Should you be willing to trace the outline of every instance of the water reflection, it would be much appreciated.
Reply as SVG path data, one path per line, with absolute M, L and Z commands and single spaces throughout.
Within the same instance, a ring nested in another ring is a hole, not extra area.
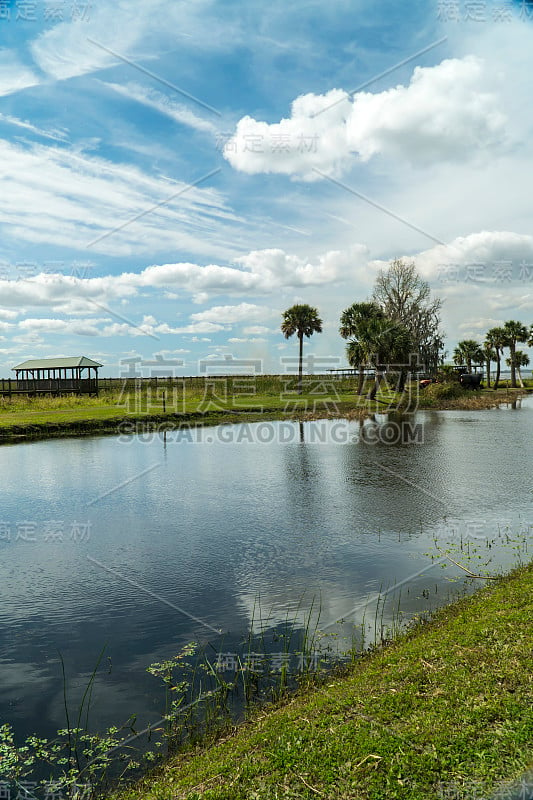
M 154 680 L 143 671 L 152 662 L 170 656 L 190 640 L 219 645 L 212 627 L 226 631 L 220 641 L 238 641 L 251 624 L 277 626 L 288 619 L 300 622 L 319 607 L 324 625 L 349 616 L 360 625 L 368 598 L 431 565 L 428 555 L 435 538 L 445 540 L 459 523 L 466 539 L 469 524 L 481 524 L 481 537 L 493 536 L 508 527 L 511 532 L 532 522 L 532 450 L 523 446 L 531 437 L 533 410 L 529 398 L 521 409 L 486 412 L 423 412 L 412 418 L 379 415 L 361 422 L 331 421 L 280 423 L 207 429 L 202 434 L 132 437 L 126 442 L 113 437 L 42 442 L 1 449 L 3 531 L 11 534 L 0 539 L 0 704 L 3 719 L 15 722 L 19 730 L 49 732 L 63 724 L 58 649 L 70 673 L 73 702 L 80 697 L 104 643 L 111 673 L 99 677 L 94 696 L 94 724 L 109 725 L 138 711 L 140 724 L 158 717 L 160 697 L 154 694 Z M 426 606 L 425 592 L 446 599 L 449 585 L 445 576 L 459 572 L 438 567 L 402 586 L 401 606 L 407 615 Z M 90 536 L 82 540 L 71 535 L 73 523 L 89 525 Z M 34 525 L 32 537 L 17 535 L 29 521 Z M 63 537 L 50 535 L 52 521 Z M 412 422 L 421 425 L 421 438 Z

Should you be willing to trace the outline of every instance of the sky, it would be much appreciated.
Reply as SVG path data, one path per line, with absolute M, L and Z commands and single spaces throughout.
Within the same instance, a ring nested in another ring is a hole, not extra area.
M 309 371 L 345 366 L 345 344 L 338 333 L 341 310 L 370 296 L 377 272 L 397 257 L 411 261 L 443 302 L 443 326 L 449 358 L 459 339 L 482 339 L 487 329 L 510 319 L 533 324 L 533 108 L 530 83 L 533 70 L 533 2 L 446 0 L 400 4 L 386 0 L 294 0 L 289 5 L 279 0 L 142 0 L 0 0 L 0 378 L 25 359 L 85 355 L 104 364 L 103 375 L 196 374 L 239 371 L 292 372 L 298 342 L 282 338 L 281 313 L 296 302 L 317 306 L 324 329 L 305 344 Z

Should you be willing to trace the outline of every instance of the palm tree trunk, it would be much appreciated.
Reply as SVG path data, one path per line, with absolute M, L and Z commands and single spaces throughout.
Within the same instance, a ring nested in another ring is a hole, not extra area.
M 371 389 L 367 396 L 367 400 L 374 400 L 376 396 L 378 390 L 382 379 L 382 374 L 377 368 L 375 374 L 375 379 Z
M 303 332 L 298 332 L 299 344 L 299 361 L 298 384 L 298 394 L 302 394 L 302 382 L 303 360 Z
M 500 378 L 501 364 L 501 358 L 500 349 L 496 347 L 497 359 L 497 363 L 496 376 L 494 384 L 494 390 L 497 390 L 498 388 Z
M 523 390 L 524 387 L 524 384 L 521 376 L 521 372 L 520 367 L 517 367 L 517 375 L 520 386 Z
M 358 384 L 357 393 L 360 397 L 363 393 L 363 392 L 365 377 L 363 369 L 363 365 L 360 365 L 359 367 L 358 380 Z
M 514 342 L 510 342 L 509 344 L 511 367 L 511 387 L 516 389 L 516 348 Z
M 407 379 L 407 371 L 405 367 L 401 367 L 399 376 L 398 389 L 399 392 L 404 392 Z
M 490 373 L 491 366 L 491 362 L 490 358 L 487 358 L 486 364 L 487 376 L 487 388 L 491 388 L 491 371 Z

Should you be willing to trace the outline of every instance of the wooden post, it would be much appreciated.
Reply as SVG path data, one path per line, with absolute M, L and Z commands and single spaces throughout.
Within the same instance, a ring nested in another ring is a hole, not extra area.
M 163 400 L 163 413 L 166 413 L 166 392 L 164 389 L 162 394 Z

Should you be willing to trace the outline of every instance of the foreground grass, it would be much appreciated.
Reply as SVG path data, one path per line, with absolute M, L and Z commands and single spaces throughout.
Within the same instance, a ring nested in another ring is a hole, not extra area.
M 533 564 L 519 569 L 475 594 L 439 611 L 430 623 L 420 624 L 387 648 L 365 657 L 345 675 L 331 678 L 324 686 L 299 693 L 281 706 L 264 711 L 218 744 L 173 758 L 164 767 L 120 795 L 119 800 L 199 800 L 276 800 L 280 798 L 350 798 L 427 800 L 431 798 L 488 798 L 502 783 L 522 776 L 533 756 L 533 697 L 531 621 L 533 617 Z M 532 798 L 533 780 L 529 787 L 509 797 Z
M 253 388 L 236 379 L 198 379 L 191 386 L 145 387 L 139 391 L 121 392 L 118 388 L 103 391 L 98 398 L 70 396 L 58 397 L 24 397 L 0 398 L 0 442 L 35 437 L 116 432 L 124 420 L 158 424 L 164 421 L 175 426 L 182 424 L 217 424 L 245 416 L 248 420 L 310 415 L 321 416 L 363 416 L 395 409 L 405 403 L 405 398 L 385 387 L 378 394 L 374 403 L 355 394 L 353 381 L 345 380 L 327 384 L 318 377 L 304 384 L 304 394 L 298 395 L 283 376 L 268 376 L 268 380 L 257 380 Z M 520 392 L 503 388 L 497 391 L 463 392 L 460 397 L 444 398 L 432 397 L 429 392 L 418 394 L 415 388 L 411 394 L 411 408 L 454 409 L 480 409 L 489 408 L 514 400 Z

